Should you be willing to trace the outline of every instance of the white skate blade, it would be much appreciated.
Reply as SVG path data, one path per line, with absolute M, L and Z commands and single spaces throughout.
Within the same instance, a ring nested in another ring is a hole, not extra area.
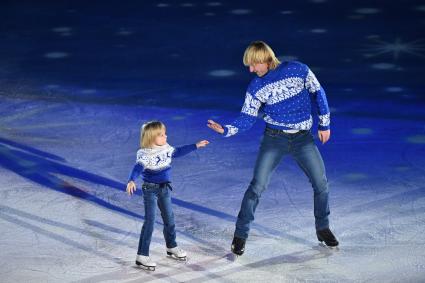
M 172 253 L 168 252 L 167 251 L 167 255 L 170 259 L 171 258 L 175 260 L 182 261 L 187 261 L 187 256 L 182 257 L 178 257 Z
M 149 266 L 145 265 L 140 262 L 136 261 L 136 266 L 144 270 L 151 271 L 155 271 L 155 266 Z
M 329 246 L 324 243 L 326 242 L 322 242 L 320 241 L 318 245 L 323 248 L 329 249 L 332 250 L 339 250 L 339 245 L 337 246 Z

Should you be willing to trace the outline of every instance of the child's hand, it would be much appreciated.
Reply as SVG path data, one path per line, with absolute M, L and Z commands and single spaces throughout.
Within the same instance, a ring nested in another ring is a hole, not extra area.
M 208 122 L 207 126 L 218 133 L 223 134 L 224 132 L 224 131 L 223 127 L 219 124 L 215 122 L 212 120 L 208 120 Z
M 136 184 L 132 181 L 130 181 L 127 185 L 127 186 L 126 190 L 129 195 L 132 195 L 135 190 L 136 192 Z
M 201 140 L 203 141 L 198 141 L 200 142 L 196 143 L 196 146 L 197 148 L 204 147 L 208 144 L 209 144 L 209 141 L 205 140 Z

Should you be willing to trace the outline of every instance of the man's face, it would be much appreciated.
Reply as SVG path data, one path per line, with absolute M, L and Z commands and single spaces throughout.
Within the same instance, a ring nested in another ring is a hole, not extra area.
M 249 69 L 251 73 L 255 73 L 260 77 L 264 76 L 268 71 L 269 66 L 268 63 L 256 63 L 249 66 Z

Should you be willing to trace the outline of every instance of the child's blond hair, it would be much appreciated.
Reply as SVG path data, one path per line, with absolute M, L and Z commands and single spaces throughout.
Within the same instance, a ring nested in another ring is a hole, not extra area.
M 268 44 L 262 41 L 254 41 L 247 47 L 244 53 L 243 60 L 244 66 L 248 66 L 261 63 L 265 63 L 269 64 L 269 68 L 273 70 L 281 63 L 275 55 L 275 54 Z
M 151 121 L 144 124 L 143 125 L 141 129 L 140 143 L 140 147 L 143 148 L 151 148 L 154 144 L 155 139 L 161 132 L 161 131 L 166 129 L 165 125 L 162 122 L 158 121 Z

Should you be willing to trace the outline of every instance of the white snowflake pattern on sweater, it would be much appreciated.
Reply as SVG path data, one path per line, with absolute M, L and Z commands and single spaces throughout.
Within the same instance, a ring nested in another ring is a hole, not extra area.
M 258 111 L 261 105 L 261 102 L 257 99 L 256 99 L 248 92 L 247 91 L 245 101 L 242 109 L 241 112 L 255 117 L 258 115 Z
M 145 169 L 154 170 L 161 170 L 165 168 L 170 167 L 173 152 L 176 149 L 168 144 L 166 144 L 162 146 L 156 146 L 153 148 L 142 148 L 138 150 L 136 162 L 142 165 Z
M 228 130 L 227 134 L 224 136 L 227 137 L 234 135 L 238 132 L 238 128 L 231 125 L 225 125 L 225 126 Z
M 262 88 L 257 92 L 257 96 L 263 98 L 268 98 L 264 102 L 269 105 L 275 104 L 292 97 L 300 93 L 304 88 L 304 79 L 295 77 L 290 77 L 273 83 L 266 86 Z
M 322 126 L 329 126 L 330 122 L 330 113 L 323 115 L 319 115 L 319 124 Z
M 321 87 L 319 82 L 314 74 L 311 70 L 308 70 L 308 75 L 307 75 L 305 84 L 307 89 L 308 89 L 310 93 L 313 93 L 319 90 L 320 90 Z

